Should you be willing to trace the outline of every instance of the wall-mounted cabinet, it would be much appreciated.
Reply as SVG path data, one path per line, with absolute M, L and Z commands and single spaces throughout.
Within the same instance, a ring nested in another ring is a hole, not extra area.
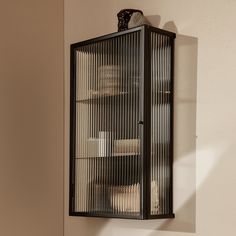
M 145 219 L 154 218 L 174 218 L 172 200 L 173 129 L 173 50 L 175 35 L 176 34 L 149 26 L 142 26 L 122 32 L 116 33 L 77 43 L 71 45 L 71 96 L 70 127 L 70 215 Z

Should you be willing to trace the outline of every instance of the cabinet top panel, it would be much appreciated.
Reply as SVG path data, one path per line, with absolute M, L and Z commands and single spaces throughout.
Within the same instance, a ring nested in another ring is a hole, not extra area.
M 124 31 L 118 32 L 116 32 L 109 34 L 97 37 L 83 41 L 71 44 L 71 49 L 75 49 L 79 47 L 87 45 L 93 43 L 106 40 L 124 35 L 134 32 L 139 31 L 146 30 L 150 32 L 155 32 L 161 35 L 164 35 L 174 39 L 176 36 L 176 34 L 172 32 L 168 31 L 158 28 L 148 25 L 144 25 L 136 27 Z

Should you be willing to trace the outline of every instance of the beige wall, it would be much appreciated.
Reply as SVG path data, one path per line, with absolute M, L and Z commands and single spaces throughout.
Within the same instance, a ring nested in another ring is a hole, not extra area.
M 38 1 L 30 0 L 1 0 L 0 5 L 0 236 L 63 236 L 63 231 L 63 101 L 63 0 L 42 0 Z
M 236 136 L 236 111 L 233 104 L 236 99 L 235 91 L 236 85 L 236 62 L 235 58 L 236 52 L 236 30 L 233 25 L 236 20 L 236 2 L 232 0 L 199 0 L 195 1 L 183 0 L 176 1 L 172 0 L 104 0 L 97 1 L 89 0 L 65 0 L 65 48 L 66 108 L 65 177 L 65 236 L 75 236 L 79 235 L 92 236 L 140 235 L 145 236 L 171 236 L 185 235 L 208 236 L 235 235 L 236 204 L 234 202 L 236 198 L 236 177 L 235 172 L 236 160 L 235 156 Z M 174 172 L 174 205 L 176 216 L 175 220 L 163 220 L 141 221 L 68 217 L 68 146 L 69 142 L 68 135 L 69 101 L 69 44 L 89 38 L 116 31 L 116 13 L 123 8 L 135 8 L 142 9 L 154 25 L 163 28 L 177 31 L 175 64 L 175 149 Z

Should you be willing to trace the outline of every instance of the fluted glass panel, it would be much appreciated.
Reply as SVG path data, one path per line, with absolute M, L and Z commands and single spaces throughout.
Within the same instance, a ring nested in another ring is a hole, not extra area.
M 140 39 L 139 32 L 132 33 L 86 45 L 78 48 L 76 58 L 76 82 L 77 86 L 76 99 L 76 145 L 75 168 L 75 199 L 74 206 L 76 212 L 96 214 L 113 214 L 137 216 L 140 215 L 140 136 L 138 130 L 139 102 L 140 56 Z
M 171 40 L 168 36 L 162 35 L 152 32 L 151 35 L 151 133 L 151 184 L 151 215 L 158 215 L 172 213 L 170 212 L 171 170 L 171 161 L 170 144 L 171 139 L 170 135 L 171 133 L 170 129 L 171 125 L 171 92 Z

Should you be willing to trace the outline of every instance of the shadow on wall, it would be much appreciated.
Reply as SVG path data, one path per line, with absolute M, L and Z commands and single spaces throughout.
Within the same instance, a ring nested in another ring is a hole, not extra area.
M 103 218 L 83 217 L 70 217 L 70 225 L 66 230 L 67 234 L 65 235 L 74 236 L 81 236 L 79 235 L 87 236 L 91 236 L 108 235 L 112 235 L 109 231 L 111 230 L 109 226 L 108 228 L 110 220 L 108 219 Z
M 155 27 L 159 27 L 161 21 L 161 17 L 158 15 L 148 15 L 150 16 L 145 16 L 151 24 L 151 25 Z
M 175 52 L 175 74 L 174 115 L 174 128 L 175 126 L 174 135 L 174 210 L 176 218 L 173 220 L 166 220 L 161 223 L 157 229 L 160 230 L 176 231 L 181 232 L 196 232 L 196 137 L 196 111 L 197 89 L 197 62 L 198 42 L 197 38 L 187 36 L 178 34 L 177 29 L 174 22 L 167 22 L 162 28 L 176 33 Z
M 197 38 L 187 36 L 178 34 L 177 28 L 173 21 L 169 21 L 162 28 L 176 33 L 175 54 L 175 119 L 174 154 L 175 152 L 174 161 L 174 204 L 176 216 L 175 220 L 167 220 L 162 223 L 158 229 L 163 230 L 186 232 L 196 232 L 196 114 L 197 80 L 197 62 L 198 42 Z

